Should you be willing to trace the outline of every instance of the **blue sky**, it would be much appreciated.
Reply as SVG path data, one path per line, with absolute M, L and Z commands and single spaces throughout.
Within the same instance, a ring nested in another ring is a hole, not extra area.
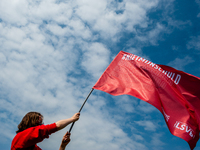
M 1 70 L 0 75 L 0 122 L 1 126 L 0 131 L 0 145 L 1 149 L 9 149 L 17 127 L 23 116 L 30 111 L 38 111 L 43 114 L 45 124 L 51 123 L 71 116 L 78 111 L 84 100 L 93 86 L 112 60 L 118 53 L 121 50 L 138 55 L 158 64 L 167 65 L 194 75 L 200 77 L 200 29 L 200 0 L 103 0 L 99 1 L 93 0 L 0 0 L 0 66 Z M 116 150 L 120 149 L 127 150 L 189 150 L 188 144 L 183 140 L 174 136 L 170 133 L 160 112 L 152 106 L 140 100 L 130 96 L 125 95 L 116 97 L 95 89 L 82 111 L 80 120 L 76 123 L 72 131 L 71 142 L 66 149 L 80 150 L 78 149 L 91 150 Z M 53 150 L 58 149 L 63 135 L 69 128 L 70 126 L 65 129 L 54 134 L 48 139 L 38 145 L 44 150 Z M 200 144 L 198 141 L 196 149 L 200 149 Z

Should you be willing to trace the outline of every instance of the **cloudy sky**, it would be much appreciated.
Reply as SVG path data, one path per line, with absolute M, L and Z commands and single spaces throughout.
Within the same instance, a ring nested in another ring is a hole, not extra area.
M 52 123 L 64 118 L 68 118 L 78 111 L 93 86 L 112 60 L 118 53 L 121 50 L 135 54 L 150 60 L 155 63 L 159 64 L 168 65 L 196 76 L 200 77 L 200 4 L 200 0 L 84 0 L 0 0 L 0 120 L 0 145 L 1 149 L 9 149 L 17 127 L 23 116 L 30 111 L 37 111 L 43 114 L 45 124 Z M 115 97 L 101 91 L 94 90 L 88 101 L 82 111 L 80 120 L 76 123 L 72 131 L 71 142 L 66 149 L 73 150 L 174 150 L 190 150 L 186 141 L 174 136 L 170 133 L 160 112 L 152 106 L 140 100 L 133 97 L 124 95 Z M 47 139 L 38 145 L 44 150 L 54 150 L 58 149 L 61 139 L 65 132 L 69 130 L 70 125 L 63 130 L 51 135 L 49 139 Z M 200 144 L 198 141 L 196 149 L 200 148 Z

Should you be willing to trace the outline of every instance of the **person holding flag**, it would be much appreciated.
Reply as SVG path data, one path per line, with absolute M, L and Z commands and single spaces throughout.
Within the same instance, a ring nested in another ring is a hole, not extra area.
M 71 118 L 60 120 L 54 123 L 46 125 L 43 124 L 43 116 L 38 112 L 28 112 L 23 118 L 19 125 L 18 126 L 18 130 L 15 132 L 17 133 L 12 142 L 11 146 L 11 150 L 41 150 L 41 148 L 37 146 L 37 142 L 38 143 L 42 141 L 46 138 L 49 138 L 49 135 L 58 131 L 64 128 L 68 125 L 73 122 L 75 122 L 79 119 L 80 113 L 75 113 Z M 64 136 L 61 143 L 59 150 L 64 150 L 66 146 L 70 141 L 70 134 L 68 131 Z
M 191 150 L 195 148 L 196 144 L 199 139 L 200 123 L 200 78 L 164 65 L 157 65 L 150 61 L 143 58 L 126 52 L 120 51 L 119 53 L 104 72 L 93 87 L 83 104 L 78 113 L 75 114 L 72 118 L 59 121 L 53 124 L 47 125 L 41 125 L 43 118 L 41 114 L 37 114 L 32 116 L 30 115 L 31 120 L 35 120 L 35 123 L 32 122 L 28 123 L 24 120 L 28 120 L 26 116 L 25 116 L 20 124 L 19 123 L 17 134 L 13 140 L 11 150 L 30 148 L 37 150 L 42 150 L 35 143 L 41 142 L 44 138 L 48 138 L 50 134 L 55 132 L 63 128 L 73 121 L 73 123 L 69 131 L 70 132 L 74 124 L 79 118 L 80 112 L 93 90 L 95 89 L 103 91 L 115 96 L 127 94 L 138 98 L 149 103 L 158 109 L 163 115 L 170 132 L 174 135 L 183 139 L 188 142 Z M 63 139 L 59 150 L 64 150 L 70 139 L 70 134 L 66 133 Z M 24 129 L 24 122 L 26 126 Z

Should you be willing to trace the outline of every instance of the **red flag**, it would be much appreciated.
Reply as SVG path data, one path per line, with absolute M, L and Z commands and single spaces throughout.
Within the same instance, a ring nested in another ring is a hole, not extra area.
M 120 95 L 127 94 L 138 98 L 151 104 L 161 111 L 164 117 L 166 122 L 169 129 L 172 134 L 181 138 L 188 142 L 191 149 L 194 149 L 199 138 L 199 134 L 200 126 L 199 122 L 200 120 L 200 78 L 194 76 L 186 73 L 167 66 L 155 64 L 141 57 L 125 52 L 121 51 L 111 63 L 96 83 L 93 88 L 106 92 L 112 95 Z

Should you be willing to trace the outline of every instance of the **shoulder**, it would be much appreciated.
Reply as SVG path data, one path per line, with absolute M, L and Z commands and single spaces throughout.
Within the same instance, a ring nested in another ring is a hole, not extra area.
M 16 134 L 16 135 L 13 139 L 11 146 L 11 150 L 13 150 L 17 148 L 24 148 L 24 146 L 28 147 L 42 141 L 44 138 L 48 138 L 50 134 L 51 134 L 57 131 L 57 128 L 55 123 L 51 124 L 45 125 L 34 126 L 36 127 L 31 127 L 27 129 Z M 38 146 L 37 150 L 41 150 Z
M 53 133 L 57 131 L 57 127 L 55 123 L 53 123 L 51 124 L 43 125 L 37 126 L 37 128 L 46 130 L 50 133 L 49 134 Z
M 57 131 L 57 128 L 55 123 L 51 123 L 53 124 L 41 125 L 33 127 L 31 127 L 27 129 L 16 134 L 14 138 L 13 139 L 12 144 L 18 143 L 22 143 L 26 140 L 30 138 L 34 138 L 44 134 L 45 135 L 49 135 Z

